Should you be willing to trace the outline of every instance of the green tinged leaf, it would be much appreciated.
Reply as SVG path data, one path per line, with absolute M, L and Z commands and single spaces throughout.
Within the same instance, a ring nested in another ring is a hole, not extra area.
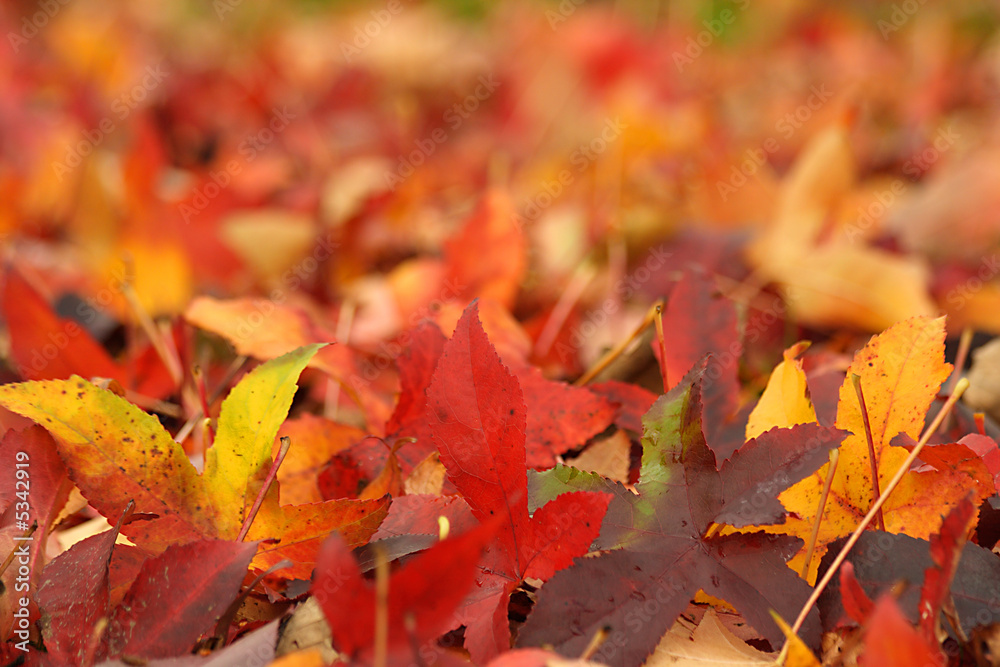
M 207 452 L 204 475 L 206 482 L 212 485 L 219 506 L 233 509 L 232 522 L 238 532 L 246 512 L 253 503 L 272 463 L 272 450 L 278 430 L 286 418 L 296 391 L 300 374 L 323 344 L 314 344 L 305 346 L 262 364 L 246 375 L 232 390 L 222 404 L 214 444 Z M 274 484 L 264 502 L 278 508 L 278 486 Z
M 623 485 L 608 479 L 597 473 L 582 471 L 569 465 L 557 465 L 552 468 L 544 471 L 528 470 L 528 490 L 529 512 L 533 513 L 538 509 L 562 494 L 581 491 L 599 492 L 615 494 L 630 493 Z
M 172 543 L 212 537 L 216 534 L 214 500 L 181 447 L 175 443 L 156 418 L 111 392 L 97 387 L 81 377 L 74 376 L 67 380 L 35 381 L 0 386 L 0 405 L 37 422 L 52 434 L 73 480 L 91 504 L 109 519 L 119 515 L 129 499 L 135 499 L 137 512 L 158 515 L 156 522 L 133 522 L 123 527 L 123 533 L 147 550 L 159 553 Z

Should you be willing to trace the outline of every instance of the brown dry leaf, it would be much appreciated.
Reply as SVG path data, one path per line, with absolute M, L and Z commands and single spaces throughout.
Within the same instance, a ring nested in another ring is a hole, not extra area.
M 775 655 L 761 652 L 753 648 L 735 636 L 721 624 L 714 609 L 709 609 L 693 633 L 689 633 L 679 622 L 663 637 L 653 653 L 644 664 L 648 667 L 659 667 L 669 665 L 708 667 L 773 664 Z
M 607 478 L 628 485 L 629 479 L 631 441 L 624 431 L 618 430 L 609 437 L 596 441 L 587 447 L 580 455 L 569 462 L 573 467 L 583 471 L 597 473 Z
M 442 494 L 443 483 L 446 476 L 446 470 L 440 460 L 439 455 L 436 450 L 416 465 L 404 482 L 404 490 L 407 495 L 433 495 L 438 496 Z
M 986 412 L 996 420 L 1000 415 L 1000 339 L 995 339 L 973 352 L 973 361 L 971 369 L 967 375 L 970 385 L 963 397 L 966 403 L 975 410 Z
M 327 621 L 315 597 L 309 597 L 303 604 L 299 605 L 291 615 L 281 635 L 276 648 L 276 656 L 296 655 L 305 651 L 317 651 L 323 659 L 323 664 L 330 664 L 337 655 L 332 646 L 331 632 Z

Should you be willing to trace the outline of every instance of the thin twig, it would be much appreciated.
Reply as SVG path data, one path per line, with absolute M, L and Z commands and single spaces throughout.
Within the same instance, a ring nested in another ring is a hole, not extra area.
M 376 599 L 375 610 L 374 649 L 373 663 L 374 667 L 386 667 L 387 663 L 388 641 L 388 606 L 389 584 L 389 568 L 385 553 L 379 544 L 374 546 L 375 566 L 375 595 Z
M 248 360 L 248 356 L 242 355 L 233 360 L 215 391 L 213 391 L 209 398 L 210 404 L 216 400 L 219 396 L 228 386 L 230 382 L 239 370 Z M 199 421 L 205 416 L 201 409 L 191 416 L 177 433 L 174 437 L 174 441 L 179 444 L 183 442 L 190 434 Z
M 266 495 L 274 481 L 276 477 L 278 469 L 282 463 L 290 447 L 291 442 L 289 437 L 284 436 L 280 438 L 280 446 L 276 457 L 269 470 L 252 506 L 250 511 L 245 518 L 239 534 L 236 541 L 241 542 L 245 539 Z
M 574 382 L 574 386 L 582 386 L 588 383 L 604 370 L 630 346 L 655 320 L 658 307 L 662 307 L 663 301 L 659 300 L 650 307 L 642 321 L 636 328 L 629 337 L 609 351 L 591 368 Z
M 663 312 L 663 308 L 662 303 L 658 302 L 655 306 L 656 310 L 656 315 L 654 320 L 659 350 L 659 363 L 664 394 L 671 388 L 668 381 L 668 371 L 666 361 L 666 352 L 664 331 L 662 322 Z
M 176 386 L 180 386 L 183 379 L 183 370 L 179 359 L 171 353 L 171 347 L 166 344 L 161 333 L 144 307 L 128 278 L 122 284 L 120 289 L 129 307 L 135 316 L 170 374 Z
M 578 267 L 550 313 L 535 343 L 535 354 L 540 357 L 546 355 L 555 341 L 563 325 L 576 304 L 596 274 L 594 267 L 588 262 Z
M 818 508 L 815 520 L 806 553 L 805 564 L 804 562 L 801 574 L 802 578 L 808 580 L 808 574 L 810 565 L 818 538 L 821 522 L 832 486 L 832 482 L 836 473 L 839 460 L 839 449 L 832 449 L 829 453 L 829 466 Z
M 966 360 L 970 351 L 974 330 L 970 327 L 966 326 L 962 332 L 956 354 L 954 366 L 952 373 L 945 385 L 944 390 L 944 394 L 950 394 L 953 390 L 962 375 Z M 952 416 L 948 416 L 941 424 L 938 430 L 939 433 L 943 434 L 950 428 L 953 420 Z
M 211 424 L 211 415 L 207 393 L 205 377 L 199 366 L 195 365 L 192 369 L 192 377 L 196 387 L 203 417 L 204 415 L 206 426 L 207 446 L 211 446 L 214 442 L 214 430 Z
M 966 378 L 962 378 L 956 386 L 954 391 L 897 471 L 887 486 L 884 493 L 874 504 L 848 539 L 821 580 L 817 585 L 800 612 L 791 630 L 792 634 L 798 634 L 808 614 L 851 550 L 884 503 L 898 485 L 942 421 L 970 384 Z M 787 651 L 787 641 L 777 662 L 782 663 Z
M 850 379 L 854 387 L 858 399 L 867 442 L 871 475 L 872 477 L 873 503 L 875 503 L 881 495 L 880 489 L 878 467 L 869 417 L 862 389 L 860 375 L 852 373 Z M 884 531 L 885 525 L 882 512 L 880 508 L 876 514 L 876 521 L 878 529 Z

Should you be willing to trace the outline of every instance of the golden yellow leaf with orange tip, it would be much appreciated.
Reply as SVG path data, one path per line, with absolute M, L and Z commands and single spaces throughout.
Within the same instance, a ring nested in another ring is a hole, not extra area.
M 880 486 L 883 490 L 909 454 L 906 449 L 889 445 L 900 432 L 917 440 L 924 425 L 925 415 L 952 367 L 944 361 L 944 320 L 923 317 L 902 321 L 876 337 L 856 354 L 840 393 L 836 426 L 851 433 L 840 446 L 840 459 L 822 517 L 816 549 L 809 570 L 809 581 L 814 580 L 819 562 L 830 542 L 852 533 L 874 501 L 867 440 L 859 401 L 849 377 L 854 373 L 860 376 L 871 428 Z M 991 477 L 980 460 L 958 468 L 908 473 L 882 507 L 886 531 L 926 539 L 939 529 L 943 517 L 955 503 L 974 490 L 976 505 L 995 491 Z M 790 515 L 784 525 L 760 527 L 767 532 L 793 534 L 808 541 L 828 470 L 829 464 L 778 496 Z M 788 563 L 793 569 L 800 570 L 805 552 L 801 552 Z
M 787 646 L 784 663 L 782 663 L 786 667 L 820 667 L 821 663 L 817 658 L 801 639 L 791 631 L 791 627 L 787 623 L 781 616 L 772 611 L 772 617 L 785 635 L 787 639 Z
M 802 363 L 798 358 L 809 346 L 809 342 L 799 342 L 783 352 L 784 360 L 778 364 L 772 372 L 765 390 L 750 416 L 746 429 L 746 440 L 755 438 L 771 428 L 792 426 L 816 421 L 816 413 L 809 397 Z
M 0 386 L 0 405 L 38 422 L 54 436 L 60 455 L 73 471 L 73 480 L 90 503 L 108 518 L 131 500 L 140 512 L 156 516 L 156 520 L 131 522 L 124 527 L 123 534 L 150 553 L 160 553 L 175 542 L 205 539 L 234 540 L 249 520 L 249 509 L 260 495 L 264 497 L 246 539 L 262 541 L 253 567 L 264 570 L 287 558 L 295 564 L 281 570 L 279 577 L 309 577 L 321 542 L 337 530 L 352 547 L 368 541 L 388 511 L 389 499 L 363 500 L 336 500 L 299 505 L 280 504 L 280 484 L 264 485 L 271 466 L 273 440 L 290 407 L 301 371 L 314 357 L 321 346 L 313 344 L 259 366 L 242 378 L 222 404 L 215 443 L 207 452 L 204 473 L 200 475 L 156 417 L 145 412 L 128 401 L 75 375 L 67 380 L 34 381 Z

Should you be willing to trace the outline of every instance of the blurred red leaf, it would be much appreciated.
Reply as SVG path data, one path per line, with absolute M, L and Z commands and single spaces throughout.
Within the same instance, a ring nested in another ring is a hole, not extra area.
M 930 537 L 930 555 L 934 563 L 932 567 L 926 569 L 918 607 L 920 616 L 919 626 L 927 643 L 933 646 L 937 645 L 941 613 L 946 604 L 950 604 L 951 584 L 956 574 L 960 560 L 977 512 L 971 500 L 967 496 L 945 518 L 938 533 Z
M 874 608 L 874 604 L 862 588 L 855 575 L 853 563 L 845 560 L 840 569 L 841 595 L 844 609 L 848 616 L 858 623 L 863 625 L 868 619 Z
M 473 298 L 493 299 L 509 308 L 513 305 L 526 264 L 526 244 L 520 229 L 514 209 L 508 196 L 497 190 L 487 191 L 461 230 L 446 242 L 443 249 L 445 264 L 445 285 L 451 285 L 459 301 L 463 302 Z
M 59 318 L 44 297 L 35 290 L 16 269 L 8 268 L 4 275 L 3 298 L 3 312 L 11 338 L 11 354 L 23 378 L 29 380 L 65 379 L 74 374 L 90 377 L 112 378 L 124 383 L 126 376 L 102 346 L 93 339 L 85 328 L 75 321 Z
M 874 610 L 869 619 L 864 638 L 864 652 L 859 661 L 859 665 L 875 667 L 911 667 L 915 665 L 943 665 L 947 662 L 936 643 L 928 643 L 924 636 L 915 629 L 904 616 L 894 598 L 889 595 L 883 595 L 875 604 Z
M 613 380 L 599 383 L 590 386 L 591 391 L 608 399 L 617 404 L 614 422 L 619 428 L 624 428 L 641 435 L 642 431 L 642 417 L 649 409 L 656 400 L 657 395 L 641 386 Z

